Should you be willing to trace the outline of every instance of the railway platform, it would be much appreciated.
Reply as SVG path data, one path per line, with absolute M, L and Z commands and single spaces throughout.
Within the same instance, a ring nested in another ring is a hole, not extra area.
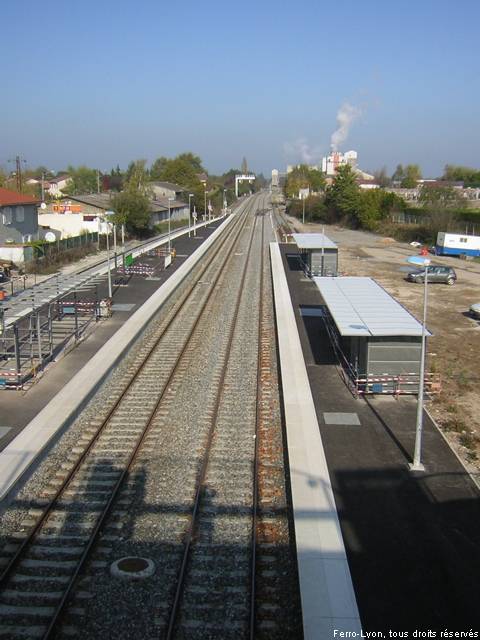
M 281 245 L 276 259 L 289 287 L 281 305 L 290 304 L 296 326 L 283 339 L 288 346 L 299 340 L 314 408 L 308 428 L 297 434 L 304 415 L 292 405 L 285 407 L 286 415 L 293 413 L 292 424 L 286 430 L 294 430 L 289 450 L 292 478 L 292 494 L 295 503 L 295 484 L 301 481 L 302 470 L 292 461 L 303 445 L 305 467 L 304 492 L 310 491 L 309 483 L 315 485 L 316 469 L 323 466 L 323 451 L 328 471 L 328 492 L 333 491 L 334 501 L 324 520 L 320 510 L 314 514 L 318 524 L 317 533 L 311 526 L 312 535 L 324 536 L 321 529 L 336 511 L 345 550 L 363 631 L 388 633 L 423 631 L 466 631 L 478 628 L 480 621 L 478 605 L 478 576 L 480 572 L 480 493 L 477 486 L 428 415 L 424 415 L 423 460 L 426 473 L 414 474 L 407 469 L 413 453 L 415 434 L 416 396 L 377 396 L 356 399 L 344 383 L 319 310 L 324 303 L 316 286 L 304 273 L 295 249 L 290 245 Z M 292 387 L 305 403 L 310 397 L 301 388 L 308 385 L 286 366 L 282 361 L 282 383 Z M 315 431 L 323 447 L 322 453 L 314 453 L 306 438 Z M 319 597 L 316 586 L 310 582 L 311 598 Z M 302 599 L 306 596 L 302 586 Z

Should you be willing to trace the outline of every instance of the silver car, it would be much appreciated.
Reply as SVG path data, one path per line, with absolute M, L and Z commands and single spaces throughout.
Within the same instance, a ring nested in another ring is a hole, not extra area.
M 452 286 L 456 281 L 457 277 L 455 270 L 451 267 L 439 265 L 428 265 L 427 270 L 428 282 L 435 283 L 445 283 Z M 412 282 L 420 283 L 424 281 L 424 268 L 420 269 L 416 269 L 408 273 L 407 279 Z

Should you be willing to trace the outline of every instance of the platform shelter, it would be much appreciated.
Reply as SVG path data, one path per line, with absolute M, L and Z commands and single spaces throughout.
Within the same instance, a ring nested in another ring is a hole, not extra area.
M 389 294 L 374 280 L 368 277 L 341 277 L 335 278 L 315 277 L 314 281 L 325 303 L 323 316 L 333 344 L 343 366 L 358 393 L 416 393 L 418 388 L 421 358 L 422 324 Z M 427 388 L 434 381 L 427 374 L 426 379 Z M 433 335 L 427 330 L 426 337 Z
M 337 245 L 322 233 L 294 233 L 292 236 L 299 249 L 302 261 L 308 274 L 312 276 L 336 276 L 338 272 L 338 249 Z

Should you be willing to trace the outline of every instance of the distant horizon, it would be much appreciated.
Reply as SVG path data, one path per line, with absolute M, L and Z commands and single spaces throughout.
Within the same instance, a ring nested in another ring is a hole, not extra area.
M 310 0 L 283 6 L 270 0 L 243 2 L 241 16 L 237 6 L 208 0 L 201 4 L 188 0 L 177 6 L 146 0 L 137 4 L 87 0 L 78 5 L 49 0 L 42 5 L 26 0 L 22 3 L 8 3 L 2 10 L 4 50 L 8 52 L 8 64 L 3 79 L 1 167 L 18 154 L 25 158 L 31 168 L 42 164 L 55 170 L 84 164 L 107 172 L 118 164 L 124 169 L 132 159 L 146 158 L 150 164 L 159 156 L 173 157 L 187 150 L 199 155 L 209 173 L 217 175 L 239 166 L 244 156 L 254 171 L 269 175 L 273 168 L 284 170 L 288 164 L 319 162 L 334 142 L 343 150 L 358 150 L 358 165 L 370 173 L 386 166 L 390 176 L 398 164 L 419 164 L 425 177 L 440 177 L 446 163 L 479 168 L 480 132 L 477 115 L 480 93 L 477 81 L 479 2 L 469 0 L 455 7 L 447 0 L 417 0 L 414 13 L 402 6 L 371 0 L 361 6 L 351 0 L 327 5 Z
M 133 158 L 123 165 L 121 163 L 115 162 L 107 168 L 87 164 L 83 162 L 76 163 L 69 161 L 57 168 L 52 166 L 51 171 L 56 175 L 63 173 L 67 173 L 68 166 L 78 167 L 81 166 L 86 166 L 92 169 L 98 170 L 104 175 L 109 175 L 113 169 L 119 166 L 122 173 L 126 171 L 130 162 L 136 160 L 145 160 L 145 157 Z M 304 164 L 321 168 L 322 157 L 317 161 L 313 160 L 309 162 L 301 159 L 297 161 L 289 162 L 282 166 L 274 166 L 270 169 L 264 170 L 259 170 L 252 168 L 248 162 L 249 170 L 258 175 L 262 173 L 267 180 L 271 178 L 271 170 L 276 169 L 281 173 L 286 173 L 288 165 L 295 166 Z M 232 169 L 236 169 L 240 171 L 240 167 L 243 157 L 242 157 L 237 166 L 233 166 L 217 171 L 212 171 L 206 166 L 202 158 L 203 165 L 208 174 L 216 176 L 223 175 Z M 375 168 L 367 167 L 361 163 L 361 156 L 359 152 L 358 168 L 367 173 L 373 173 L 381 170 L 387 165 L 381 165 Z M 24 171 L 32 171 L 37 168 L 42 166 L 46 167 L 50 164 L 42 162 L 31 164 L 28 162 L 22 166 Z M 427 175 L 420 164 L 423 179 L 438 179 L 443 175 L 445 166 L 435 175 Z M 392 176 L 398 164 L 406 165 L 419 163 L 409 162 L 398 162 L 392 168 L 386 167 L 388 177 Z M 15 171 L 14 164 L 0 163 L 0 168 L 9 173 Z M 447 164 L 468 167 L 480 170 L 480 166 L 470 165 L 461 162 L 457 163 L 448 162 Z M 153 163 L 159 156 L 149 160 L 147 158 L 147 168 L 151 167 Z M 167 157 L 172 158 L 188 151 L 184 150 Z M 344 150 L 339 150 L 343 153 L 350 150 L 359 151 L 353 147 L 349 147 Z M 197 155 L 201 155 L 192 150 L 188 150 Z
M 61 166 L 57 169 L 52 167 L 51 171 L 57 176 L 63 173 L 67 173 L 68 166 L 72 166 L 76 168 L 80 166 L 86 166 L 91 169 L 99 170 L 104 175 L 110 175 L 112 170 L 119 166 L 122 173 L 126 171 L 129 163 L 133 160 L 145 160 L 145 158 L 133 158 L 124 165 L 116 162 L 107 168 L 98 167 L 93 165 L 89 165 L 83 162 L 78 163 L 68 162 Z M 283 166 L 275 166 L 269 169 L 259 171 L 249 166 L 248 170 L 258 175 L 262 174 L 267 180 L 271 179 L 271 173 L 273 169 L 277 169 L 281 173 L 286 173 L 288 166 L 296 166 L 301 164 L 305 164 L 311 166 L 316 166 L 321 170 L 322 157 L 317 161 L 306 162 L 300 159 L 296 162 L 289 162 Z M 223 175 L 232 169 L 238 169 L 240 172 L 241 159 L 237 166 L 233 166 L 217 171 L 211 171 L 203 162 L 203 166 L 208 175 L 217 176 Z M 374 168 L 364 166 L 361 162 L 361 157 L 359 153 L 358 168 L 367 173 L 372 174 L 377 171 L 381 171 L 386 165 L 382 165 Z M 43 162 L 39 162 L 31 166 L 30 163 L 24 164 L 23 171 L 33 171 L 37 168 L 43 166 L 47 168 L 48 164 Z M 428 179 L 433 180 L 441 178 L 444 172 L 444 166 L 437 175 L 427 175 L 420 164 L 422 172 L 422 179 Z M 387 176 L 391 177 L 395 171 L 397 165 L 418 164 L 413 162 L 397 162 L 391 170 L 387 167 Z M 7 166 L 6 163 L 0 164 L 0 168 L 7 173 L 11 173 L 15 171 L 14 165 Z M 467 167 L 480 170 L 480 166 L 468 165 L 464 163 L 455 163 L 449 162 L 448 164 L 454 164 L 458 166 Z M 151 167 L 156 158 L 152 160 L 147 160 L 147 168 Z M 166 156 L 172 158 L 186 152 L 181 151 L 173 156 Z M 347 151 L 357 151 L 357 149 L 349 148 L 342 152 Z M 193 151 L 194 155 L 200 155 Z M 48 180 L 47 176 L 44 180 Z

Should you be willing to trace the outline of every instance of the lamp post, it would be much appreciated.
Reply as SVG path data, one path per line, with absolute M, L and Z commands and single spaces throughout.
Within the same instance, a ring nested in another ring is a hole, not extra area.
M 303 210 L 302 215 L 302 223 L 304 226 L 305 222 L 305 196 L 303 193 L 302 195 Z
M 409 466 L 411 471 L 424 471 L 425 469 L 421 461 L 421 448 L 422 444 L 424 391 L 425 363 L 427 303 L 428 266 L 430 263 L 430 259 L 422 256 L 412 256 L 406 259 L 411 264 L 424 267 L 424 291 L 423 314 L 422 330 L 421 355 L 418 395 L 416 422 L 415 446 L 414 451 L 413 462 Z
M 54 172 L 51 170 L 47 170 L 49 171 L 42 171 L 41 180 L 41 199 L 42 203 L 44 203 L 45 197 L 45 179 L 46 175 L 53 175 Z
M 207 188 L 205 183 L 204 188 L 204 219 L 206 222 L 207 218 Z
M 168 197 L 168 252 L 171 253 L 171 202 L 175 199 L 170 197 L 169 199 Z
M 189 229 L 188 236 L 191 237 L 191 198 L 194 197 L 194 194 L 189 194 Z
M 110 257 L 109 236 L 110 228 L 110 224 L 107 220 L 107 236 L 106 240 L 107 256 L 107 260 L 108 282 L 108 287 L 109 297 L 111 300 L 112 296 L 112 285 L 111 274 Z
M 115 270 L 117 267 L 117 238 L 116 229 L 116 225 L 114 222 L 113 226 L 113 230 L 114 250 L 114 262 Z
M 226 215 L 227 207 L 227 197 L 226 195 L 227 189 L 224 189 L 223 192 L 223 201 L 224 215 Z

